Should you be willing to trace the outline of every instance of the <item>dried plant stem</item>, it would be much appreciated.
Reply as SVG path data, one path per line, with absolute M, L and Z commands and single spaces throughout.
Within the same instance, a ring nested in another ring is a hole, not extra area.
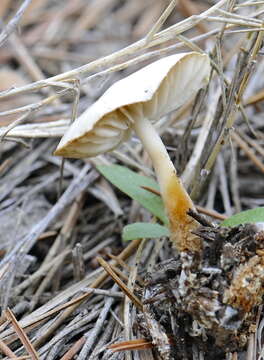
M 228 217 L 227 216 L 219 213 L 213 210 L 208 209 L 200 206 L 196 205 L 196 209 L 202 214 L 207 215 L 216 219 L 223 220 L 224 220 Z
M 86 340 L 87 339 L 83 336 L 78 340 L 73 344 L 73 345 L 63 356 L 60 360 L 71 360 L 80 350 L 84 344 Z
M 178 1 L 179 0 L 171 0 L 170 3 L 158 20 L 151 29 L 145 37 L 146 43 L 149 43 L 152 38 L 153 38 L 154 34 L 158 32 L 164 23 L 171 13 L 175 7 Z
M 69 86 L 66 90 L 64 90 L 58 94 L 54 95 L 51 96 L 45 99 L 33 104 L 26 105 L 22 107 L 1 112 L 0 111 L 0 116 L 2 117 L 19 113 L 24 112 L 30 112 L 38 110 L 43 106 L 44 106 L 51 103 L 55 100 L 64 95 L 67 91 L 68 90 L 70 90 L 74 89 Z
M 46 267 L 46 264 L 50 263 L 55 256 L 58 255 L 60 248 L 63 248 L 62 243 L 66 243 L 67 239 L 71 236 L 74 226 L 76 223 L 82 207 L 84 199 L 84 192 L 82 192 L 75 200 L 73 204 L 71 205 L 70 209 L 59 234 L 53 243 L 39 270 L 37 271 L 41 271 L 43 267 Z
M 1 142 L 10 131 L 18 125 L 24 122 L 25 119 L 34 111 L 38 111 L 41 107 L 51 103 L 55 100 L 64 95 L 66 91 L 65 89 L 64 91 L 59 94 L 53 95 L 37 103 L 33 104 L 27 105 L 23 107 L 7 111 L 0 113 L 0 116 L 5 116 L 18 113 L 20 112 L 24 112 L 26 113 L 20 116 L 20 117 L 5 128 L 3 133 L 1 134 L 0 141 Z
M 17 12 L 12 18 L 2 31 L 0 35 L 0 46 L 2 46 L 8 38 L 15 30 L 25 11 L 30 4 L 32 0 L 24 0 Z
M 253 39 L 249 40 L 248 45 L 249 49 L 251 47 L 250 53 L 246 57 L 245 61 L 247 61 L 243 68 L 241 63 L 239 64 L 231 86 L 230 91 L 229 97 L 230 99 L 226 109 L 223 115 L 224 119 L 224 124 L 212 151 L 211 152 L 204 166 L 207 173 L 211 173 L 210 172 L 215 162 L 217 156 L 229 135 L 230 130 L 232 127 L 236 118 L 237 109 L 242 99 L 243 94 L 246 88 L 252 68 L 250 67 L 253 61 L 256 57 L 260 48 L 261 48 L 262 40 L 264 36 L 264 32 L 255 35 Z M 191 198 L 196 198 L 199 193 L 202 184 L 198 183 L 193 189 L 191 193 Z M 243 75 L 241 80 L 239 79 L 241 75 L 240 71 L 243 71 Z M 241 68 L 239 71 L 239 65 Z
M 25 46 L 20 39 L 16 34 L 12 34 L 9 39 L 9 42 L 12 47 L 14 53 L 16 57 L 21 64 L 25 69 L 32 79 L 32 80 L 36 81 L 41 80 L 45 78 L 44 74 Z
M 264 98 L 264 90 L 261 90 L 259 91 L 255 94 L 249 97 L 244 101 L 244 105 L 247 106 L 255 104 L 263 100 Z
M 7 356 L 9 358 L 15 360 L 19 359 L 18 358 L 12 350 L 1 340 L 0 341 L 0 348 L 1 352 Z
M 86 172 L 90 169 L 90 165 L 86 165 L 83 169 L 78 178 L 74 179 L 72 183 L 65 192 L 60 199 L 53 208 L 43 220 L 32 229 L 32 232 L 27 235 L 26 238 L 22 238 L 7 256 L 0 262 L 0 266 L 3 266 L 11 260 L 19 251 L 20 257 L 22 253 L 27 253 L 33 245 L 41 233 L 46 230 L 48 226 L 54 219 L 57 216 L 62 212 L 69 203 L 71 203 L 74 198 L 87 187 L 87 185 L 97 177 L 97 173 L 93 172 L 87 176 Z
M 0 136 L 5 136 L 5 140 L 11 140 L 11 138 L 21 137 L 24 138 L 52 138 L 61 137 L 65 133 L 69 126 L 71 120 L 57 120 L 59 121 L 44 123 L 36 123 L 21 125 L 13 129 L 13 124 L 11 124 L 12 128 L 7 129 L 7 127 L 0 128 Z M 20 139 L 15 139 L 18 141 Z
M 106 262 L 100 257 L 97 258 L 97 259 L 100 264 L 104 269 L 107 273 L 107 274 L 111 276 L 114 281 L 118 284 L 120 288 L 125 294 L 125 295 L 129 297 L 134 304 L 138 308 L 141 310 L 143 309 L 143 306 L 137 296 L 134 295 L 130 290 L 115 273 L 112 268 L 111 265 Z
M 59 268 L 60 268 L 66 257 L 67 253 L 65 253 L 64 256 L 60 257 L 59 261 L 56 262 L 53 267 L 49 270 L 47 274 L 38 287 L 37 291 L 36 291 L 31 299 L 30 306 L 30 311 L 32 311 L 34 309 L 38 302 L 40 297 L 47 287 L 50 286 L 51 283 L 54 278 L 55 274 L 57 273 Z
M 192 185 L 195 180 L 195 178 L 200 172 L 198 168 L 201 161 L 201 157 L 207 140 L 211 129 L 213 125 L 214 118 L 220 95 L 220 91 L 214 92 L 214 96 L 211 100 L 210 98 L 209 104 L 205 118 L 202 125 L 200 133 L 198 137 L 191 156 L 189 161 L 186 166 L 182 175 L 182 180 L 186 188 L 188 188 Z
M 252 139 L 247 135 L 243 133 L 239 132 L 237 132 L 240 137 L 246 142 L 254 148 L 256 152 L 258 152 L 263 158 L 264 156 L 264 148 L 255 141 Z M 257 136 L 256 137 L 257 139 Z
M 137 277 L 138 266 L 141 258 L 145 243 L 146 239 L 143 239 L 140 244 L 137 250 L 135 258 L 134 263 L 131 270 L 129 274 L 129 279 L 127 285 L 131 292 L 133 293 L 136 279 Z M 131 299 L 127 296 L 125 297 L 124 306 L 124 337 L 127 341 L 131 339 L 132 321 L 131 310 L 132 312 L 131 304 L 132 306 Z M 129 352 L 125 354 L 127 360 L 133 359 L 132 358 L 132 354 Z
M 199 15 L 195 15 L 176 24 L 154 35 L 152 40 L 146 45 L 145 38 L 114 53 L 103 58 L 97 60 L 73 70 L 57 75 L 45 80 L 38 81 L 34 83 L 0 94 L 0 99 L 4 99 L 4 98 L 43 88 L 44 87 L 49 86 L 49 82 L 58 81 L 66 81 L 70 79 L 77 78 L 102 66 L 106 66 L 117 61 L 119 59 L 124 56 L 130 55 L 144 48 L 148 48 L 156 45 L 160 45 L 172 39 L 176 36 L 196 25 L 205 19 L 217 9 L 223 6 L 228 0 L 220 0 L 218 3 L 211 7 L 203 13 Z
M 222 196 L 225 213 L 227 216 L 231 216 L 232 214 L 231 202 L 230 200 L 229 191 L 227 183 L 227 176 L 225 168 L 224 160 L 222 154 L 220 153 L 216 161 L 216 164 L 219 176 L 219 188 Z
M 89 336 L 87 338 L 85 343 L 82 348 L 81 352 L 77 358 L 77 360 L 85 360 L 90 352 L 97 338 L 99 333 L 102 329 L 107 316 L 111 308 L 114 303 L 114 298 L 110 298 L 108 299 L 107 299 L 103 308 L 91 332 L 89 332 Z M 118 288 L 116 284 L 112 287 L 112 291 L 114 291 Z
M 153 347 L 153 344 L 149 341 L 145 339 L 134 339 L 136 340 L 124 341 L 120 343 L 116 343 L 109 346 L 109 350 L 110 349 L 114 352 L 116 352 L 128 350 L 137 350 L 148 349 Z
M 12 325 L 20 340 L 31 356 L 32 358 L 32 360 L 39 360 L 39 357 L 36 351 L 30 342 L 29 339 L 26 334 L 20 326 L 14 315 L 10 309 L 7 309 L 5 312 L 5 316 L 12 324 Z
M 60 259 L 70 254 L 71 250 L 66 248 L 63 252 L 59 254 L 51 260 L 44 265 L 42 266 L 35 272 L 25 280 L 18 285 L 14 290 L 14 295 L 18 295 L 24 290 L 41 277 L 51 268 L 58 262 L 60 262 Z
M 20 325 L 24 328 L 30 328 L 34 325 L 36 325 L 42 320 L 46 319 L 62 310 L 66 309 L 56 320 L 53 325 L 49 332 L 44 335 L 49 336 L 57 329 L 64 320 L 67 319 L 78 306 L 92 295 L 92 292 L 88 292 L 64 304 L 57 306 L 57 307 L 34 318 L 28 319 L 30 321 L 23 321 L 23 325 Z M 141 241 L 142 240 L 134 240 L 120 253 L 118 257 L 123 260 L 125 260 L 134 253 Z M 98 288 L 107 278 L 108 276 L 105 272 L 96 278 L 89 287 L 92 288 Z M 40 339 L 33 343 L 33 344 L 37 349 L 45 339 L 44 337 Z
M 264 172 L 264 166 L 263 162 L 260 161 L 254 153 L 254 152 L 240 136 L 236 133 L 232 133 L 231 137 L 245 153 L 247 156 L 255 165 L 263 174 Z

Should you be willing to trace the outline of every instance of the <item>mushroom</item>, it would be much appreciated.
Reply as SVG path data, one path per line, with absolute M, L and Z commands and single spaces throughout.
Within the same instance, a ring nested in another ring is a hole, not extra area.
M 189 232 L 197 226 L 196 221 L 187 216 L 187 211 L 194 208 L 193 202 L 185 190 L 162 141 L 153 124 L 163 116 L 185 103 L 202 87 L 208 82 L 210 70 L 210 62 L 207 55 L 193 52 L 168 56 L 156 61 L 114 84 L 89 108 L 71 125 L 61 140 L 54 154 L 61 156 L 73 158 L 81 158 L 92 157 L 114 149 L 129 138 L 132 128 L 136 133 L 152 161 L 158 181 L 165 208 L 170 222 L 171 239 L 179 251 L 192 251 L 196 252 L 201 250 L 201 244 L 198 238 Z

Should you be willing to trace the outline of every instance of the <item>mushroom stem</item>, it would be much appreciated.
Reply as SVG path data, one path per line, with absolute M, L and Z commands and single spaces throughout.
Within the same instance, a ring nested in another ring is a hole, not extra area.
M 189 209 L 195 209 L 193 202 L 184 188 L 182 183 L 177 174 L 174 166 L 160 137 L 154 127 L 148 119 L 144 118 L 134 122 L 134 129 L 141 141 L 152 161 L 159 184 L 161 193 L 168 218 L 169 218 L 171 235 L 171 240 L 179 251 L 189 251 L 200 252 L 201 248 L 201 243 L 198 237 L 192 234 L 191 231 L 197 227 L 197 222 L 186 214 Z

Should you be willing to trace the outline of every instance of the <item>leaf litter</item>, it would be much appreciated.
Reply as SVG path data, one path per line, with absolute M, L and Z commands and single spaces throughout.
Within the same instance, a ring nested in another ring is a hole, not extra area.
M 123 309 L 123 298 L 115 295 L 118 288 L 100 266 L 97 256 L 107 263 L 133 296 L 139 296 L 140 303 L 144 301 L 142 281 L 158 267 L 177 256 L 166 240 L 148 239 L 137 253 L 141 240 L 124 243 L 121 238 L 123 227 L 132 222 L 152 222 L 151 215 L 134 201 L 115 189 L 102 185 L 102 177 L 93 166 L 109 163 L 131 167 L 147 176 L 152 173 L 149 163 L 136 138 L 116 151 L 92 160 L 65 160 L 63 178 L 60 186 L 60 161 L 52 156 L 52 152 L 71 121 L 74 101 L 77 97 L 76 85 L 82 93 L 77 107 L 79 115 L 113 83 L 152 61 L 177 52 L 198 51 L 209 53 L 213 70 L 208 87 L 200 92 L 192 102 L 162 119 L 157 126 L 171 157 L 196 205 L 208 212 L 226 217 L 244 210 L 264 206 L 263 163 L 263 48 L 263 2 L 225 0 L 217 1 L 154 1 L 126 1 L 114 0 L 62 2 L 49 0 L 15 2 L 10 0 L 1 2 L 0 13 L 3 20 L 0 38 L 5 41 L 0 50 L 1 74 L 1 106 L 0 221 L 1 231 L 0 254 L 0 286 L 2 314 L 0 320 L 0 347 L 3 358 L 76 359 L 154 359 L 169 356 L 170 334 L 162 332 L 164 349 L 143 328 L 139 330 L 135 307 L 132 300 Z M 225 341 L 221 344 L 227 354 L 219 354 L 210 341 L 201 345 L 198 337 L 177 345 L 181 351 L 174 358 L 199 359 L 218 358 L 254 360 L 263 358 L 263 320 L 262 305 L 257 302 L 245 345 L 234 350 Z M 146 316 L 149 327 L 162 328 L 150 309 Z M 4 311 L 9 311 L 18 321 L 17 330 L 6 320 Z M 28 339 L 24 347 L 18 339 L 21 335 Z M 130 280 L 130 266 L 137 270 Z M 170 16 L 166 19 L 166 6 L 170 7 Z M 102 288 L 107 294 L 95 292 Z M 203 229 L 202 236 L 210 236 Z M 219 334 L 219 343 L 224 340 Z

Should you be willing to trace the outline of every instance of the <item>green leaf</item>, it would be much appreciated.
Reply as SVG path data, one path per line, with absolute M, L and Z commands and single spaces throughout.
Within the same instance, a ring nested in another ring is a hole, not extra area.
M 220 226 L 232 227 L 236 226 L 240 224 L 251 223 L 264 222 L 264 207 L 260 207 L 248 210 L 236 214 L 223 221 Z
M 137 223 L 129 224 L 123 228 L 123 232 L 122 236 L 124 241 L 132 240 L 140 238 L 156 238 L 165 236 L 169 236 L 169 231 L 167 227 L 154 223 L 141 223 Z
M 165 224 L 168 224 L 168 220 L 165 214 L 163 203 L 161 197 L 153 193 L 142 188 L 142 186 L 148 187 L 153 189 L 159 191 L 159 188 L 156 182 L 152 179 L 145 176 L 140 175 L 133 171 L 132 171 L 125 167 L 117 165 L 101 165 L 97 167 L 98 171 L 103 175 L 113 184 L 122 191 L 133 199 L 137 201 L 144 207 L 159 219 Z

